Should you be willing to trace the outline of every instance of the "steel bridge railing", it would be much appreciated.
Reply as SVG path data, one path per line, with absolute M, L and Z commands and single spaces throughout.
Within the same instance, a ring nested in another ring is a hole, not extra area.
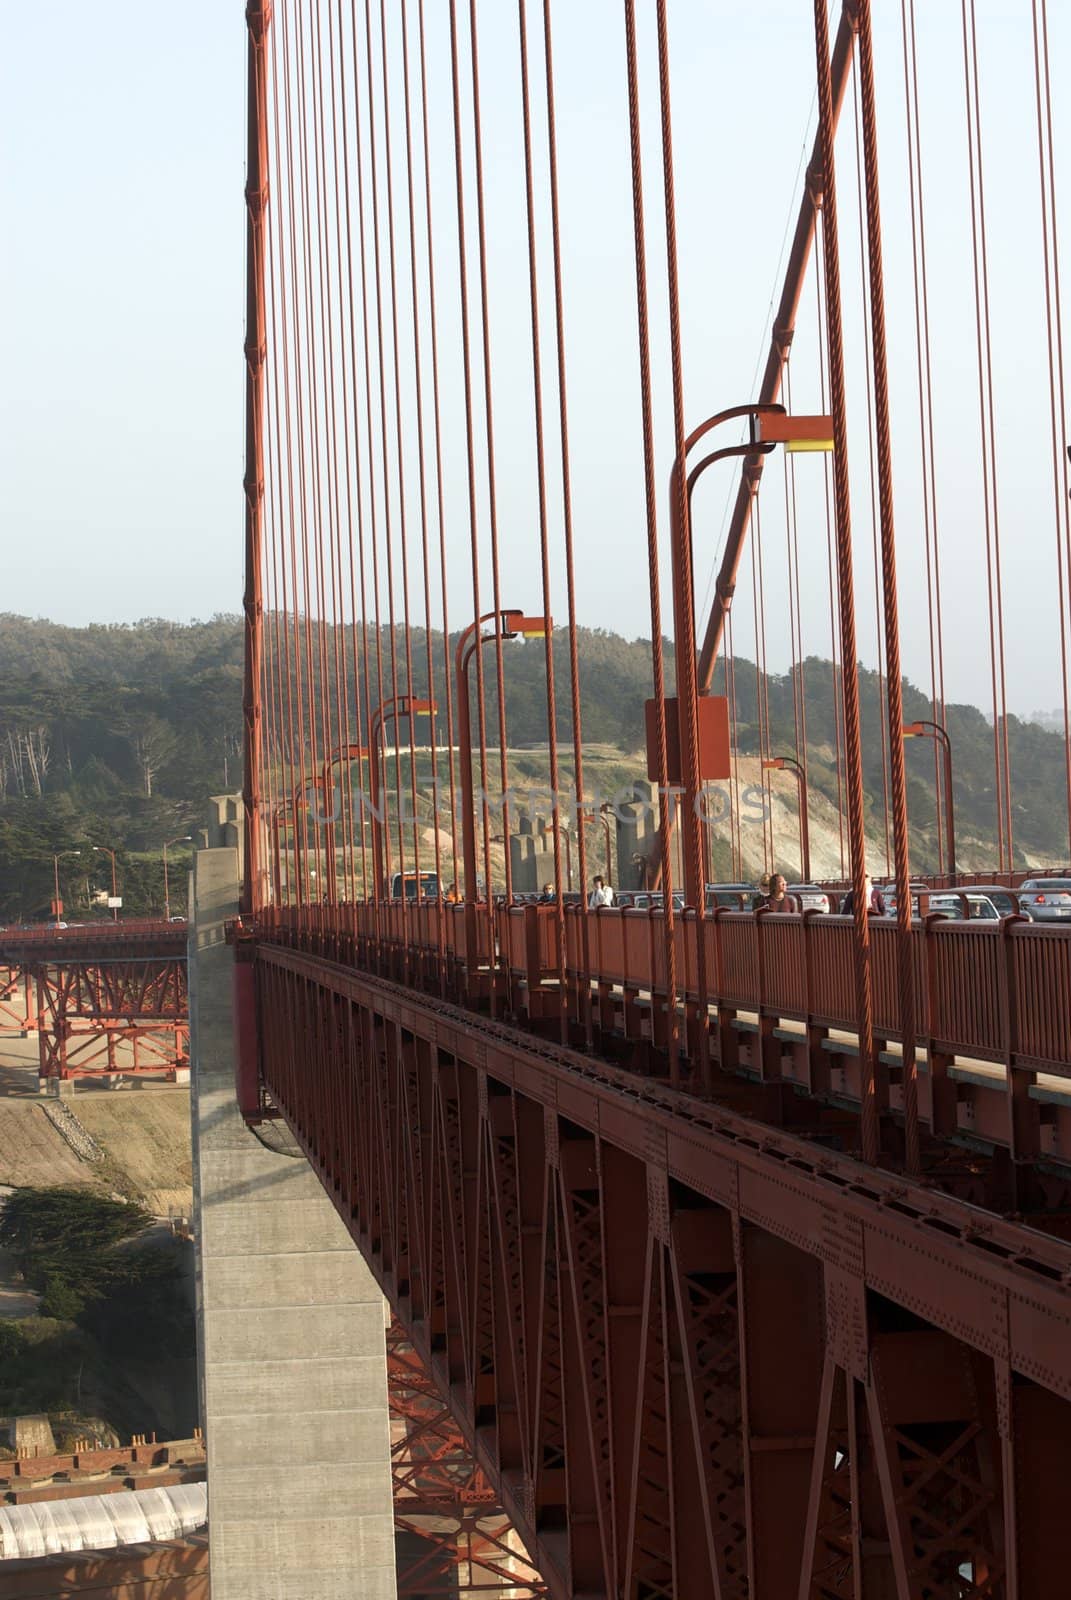
M 581 1040 L 587 1015 L 599 1050 L 654 1078 L 666 1074 L 668 990 L 662 913 L 607 908 L 588 918 L 587 940 L 579 907 L 565 908 L 565 991 L 559 981 L 558 919 L 553 905 L 499 906 L 492 918 L 467 916 L 465 907 L 424 903 L 268 908 L 260 924 L 263 938 L 484 1011 L 493 990 L 497 1012 L 536 1031 Z M 911 933 L 920 1116 L 932 1139 L 1012 1154 L 1017 1167 L 1044 1160 L 1071 1164 L 1071 1031 L 1071 931 L 1012 918 L 986 927 L 935 917 L 916 922 Z M 718 910 L 702 924 L 689 912 L 675 919 L 676 1003 L 686 1048 L 682 1086 L 710 1098 L 698 1076 L 700 1009 L 704 1003 L 717 1070 L 768 1085 L 788 1087 L 859 1109 L 863 1093 L 855 1018 L 852 919 L 812 911 L 800 916 Z M 875 919 L 871 928 L 880 1111 L 897 1126 L 904 1108 L 896 925 Z

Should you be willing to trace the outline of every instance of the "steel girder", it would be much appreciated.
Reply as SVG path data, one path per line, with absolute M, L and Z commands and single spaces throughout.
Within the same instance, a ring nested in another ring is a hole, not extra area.
M 555 1596 L 751 1600 L 843 1596 L 859 1600 L 1013 1600 L 1060 1591 L 1065 1565 L 1061 1512 L 1071 1451 L 1071 1247 L 637 1077 L 315 958 L 261 944 L 256 965 L 263 1077 L 447 1399 L 454 1417 Z
M 22 1034 L 36 1027 L 36 1018 L 34 1002 L 34 985 L 31 975 L 20 964 L 0 961 L 0 1034 L 11 1033 Z
M 188 1012 L 187 969 L 185 957 L 162 955 L 39 961 L 27 966 L 28 979 L 37 987 L 36 1023 L 39 1042 L 39 1077 L 64 1078 L 102 1074 L 172 1072 L 188 1064 Z M 129 1053 L 121 1060 L 118 1050 L 125 1044 Z
M 398 1594 L 428 1600 L 433 1596 L 508 1596 L 508 1600 L 539 1600 L 547 1591 L 527 1562 L 523 1549 L 482 1470 L 477 1465 L 432 1377 L 395 1317 L 387 1333 L 388 1395 L 391 1417 L 391 1449 L 395 1528 L 398 1533 L 409 1536 L 398 1551 Z

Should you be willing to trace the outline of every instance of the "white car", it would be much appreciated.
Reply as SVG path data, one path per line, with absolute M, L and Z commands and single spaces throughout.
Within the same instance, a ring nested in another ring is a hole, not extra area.
M 829 894 L 814 883 L 788 883 L 787 888 L 788 895 L 795 898 L 802 911 L 814 910 L 829 914 L 832 908 Z
M 958 893 L 932 893 L 929 898 L 929 912 L 951 920 L 976 920 L 1000 922 L 1000 914 L 993 902 L 987 895 L 966 891 Z

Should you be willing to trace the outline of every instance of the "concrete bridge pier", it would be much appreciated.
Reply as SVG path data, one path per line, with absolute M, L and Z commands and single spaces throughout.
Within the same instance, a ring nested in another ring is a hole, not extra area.
M 234 847 L 202 849 L 195 854 L 191 905 L 190 1008 L 201 1413 L 207 1440 L 211 1585 L 214 1600 L 395 1600 L 396 1588 L 383 1296 L 305 1159 L 267 1149 L 242 1121 L 235 1097 L 231 951 L 225 943 L 225 924 L 237 914 L 238 858 Z

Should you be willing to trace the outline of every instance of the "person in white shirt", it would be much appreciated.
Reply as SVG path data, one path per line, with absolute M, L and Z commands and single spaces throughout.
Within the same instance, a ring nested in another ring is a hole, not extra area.
M 598 909 L 602 907 L 612 907 L 614 903 L 614 893 L 612 887 L 606 884 L 602 876 L 595 876 L 593 880 L 593 887 L 588 900 L 589 909 Z

